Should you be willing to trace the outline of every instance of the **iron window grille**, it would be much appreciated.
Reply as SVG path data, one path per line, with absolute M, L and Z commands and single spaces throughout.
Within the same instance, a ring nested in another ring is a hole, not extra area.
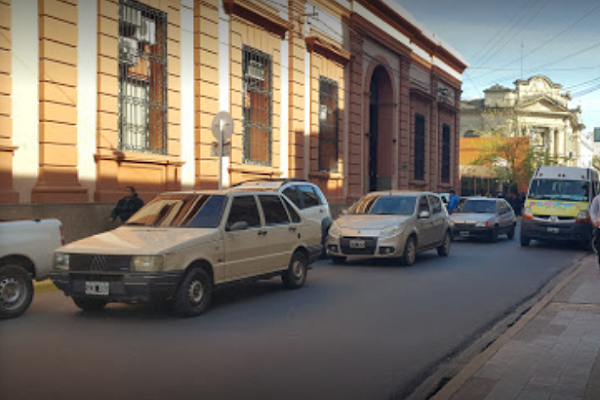
M 442 182 L 446 183 L 450 182 L 450 160 L 451 148 L 450 141 L 451 143 L 450 134 L 450 126 L 447 124 L 443 124 L 442 129 L 442 157 L 441 174 L 441 178 Z
M 338 168 L 338 131 L 339 127 L 338 122 L 338 85 L 336 81 L 321 76 L 319 80 L 319 159 L 319 171 L 337 172 Z
M 243 95 L 243 163 L 271 166 L 272 161 L 272 59 L 270 55 L 245 45 L 242 50 L 243 54 L 242 65 Z
M 119 134 L 118 149 L 127 151 L 166 154 L 167 131 L 167 14 L 134 0 L 119 0 L 119 92 L 118 96 Z
M 424 180 L 425 160 L 425 117 L 421 114 L 416 113 L 415 116 L 414 146 L 414 180 Z

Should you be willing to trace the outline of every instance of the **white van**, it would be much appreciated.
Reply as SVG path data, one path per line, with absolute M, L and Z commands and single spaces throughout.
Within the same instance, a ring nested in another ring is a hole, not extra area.
M 559 166 L 542 166 L 537 169 L 530 183 L 527 197 L 524 206 L 521 228 L 520 240 L 521 246 L 528 246 L 531 240 L 565 241 L 578 242 L 589 248 L 591 242 L 593 225 L 590 218 L 589 209 L 592 200 L 599 190 L 599 172 L 593 168 L 586 168 Z

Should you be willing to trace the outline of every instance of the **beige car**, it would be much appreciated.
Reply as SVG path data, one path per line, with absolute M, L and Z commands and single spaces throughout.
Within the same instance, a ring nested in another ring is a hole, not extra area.
M 343 263 L 348 256 L 360 256 L 374 258 L 400 258 L 406 266 L 414 264 L 417 253 L 436 248 L 439 256 L 446 256 L 450 253 L 451 239 L 451 228 L 448 214 L 439 196 L 431 192 L 386 191 L 370 193 L 364 196 L 350 208 L 348 212 L 335 220 L 329 231 L 327 248 L 333 262 L 337 264 Z
M 231 189 L 222 191 L 162 193 L 140 210 L 122 226 L 112 231 L 86 238 L 59 248 L 55 253 L 55 260 L 51 278 L 57 287 L 74 300 L 75 304 L 84 310 L 100 309 L 110 302 L 146 302 L 156 299 L 165 299 L 170 302 L 175 313 L 182 316 L 194 316 L 203 313 L 209 305 L 214 287 L 233 281 L 281 276 L 285 287 L 292 289 L 301 287 L 305 282 L 308 267 L 321 252 L 321 227 L 319 223 L 304 218 L 293 204 L 281 194 L 271 191 Z

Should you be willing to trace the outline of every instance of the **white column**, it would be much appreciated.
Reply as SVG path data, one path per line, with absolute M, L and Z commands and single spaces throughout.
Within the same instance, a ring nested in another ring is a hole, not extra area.
M 13 175 L 14 173 L 13 188 L 19 193 L 20 203 L 31 203 L 31 191 L 37 180 L 39 168 L 39 104 L 38 85 L 39 70 L 38 19 L 38 4 L 36 0 L 21 0 L 12 2 L 12 32 L 12 122 L 13 144 L 18 147 L 14 154 Z
M 280 169 L 282 173 L 281 177 L 285 178 L 289 177 L 289 38 L 287 34 L 286 37 L 281 43 L 281 87 L 280 136 Z
M 181 121 L 181 158 L 184 163 L 181 172 L 181 181 L 183 190 L 188 190 L 193 188 L 195 183 L 195 163 L 194 122 L 194 28 L 194 14 L 193 10 L 194 4 L 194 0 L 182 0 L 180 13 L 181 21 Z
M 93 201 L 94 192 L 96 188 L 97 170 L 94 156 L 96 152 L 97 142 L 96 136 L 97 128 L 97 64 L 98 60 L 97 45 L 97 23 L 98 17 L 96 4 L 88 2 L 80 2 L 78 8 L 78 45 L 77 112 L 78 116 L 77 127 L 78 176 L 81 184 L 88 189 L 88 201 Z
M 230 51 L 230 17 L 225 11 L 221 0 L 219 6 L 219 103 L 221 111 L 231 112 L 230 103 Z M 230 165 L 230 156 L 223 157 L 221 173 L 222 181 L 223 188 L 229 187 L 230 183 L 229 169 Z
M 304 138 L 304 178 L 308 180 L 309 179 L 310 163 L 310 146 L 311 124 L 311 59 L 311 53 L 307 50 L 305 50 L 305 101 L 304 123 L 305 127 Z

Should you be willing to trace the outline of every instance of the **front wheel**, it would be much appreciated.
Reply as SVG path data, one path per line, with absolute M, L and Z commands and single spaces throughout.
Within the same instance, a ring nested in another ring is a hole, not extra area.
M 287 270 L 282 274 L 282 280 L 285 288 L 290 289 L 297 289 L 303 286 L 305 282 L 307 275 L 307 263 L 306 258 L 302 253 L 297 252 L 293 255 Z
M 520 243 L 521 247 L 528 247 L 530 244 L 531 239 L 528 237 L 521 234 L 520 239 Z
M 402 263 L 407 266 L 411 266 L 415 263 L 416 259 L 416 241 L 414 237 L 415 236 L 410 236 L 407 240 L 405 245 L 404 252 L 402 258 Z
M 73 300 L 77 307 L 78 307 L 84 311 L 97 311 L 105 307 L 107 303 L 107 301 L 101 299 L 87 298 L 73 298 Z
M 451 233 L 447 231 L 445 234 L 444 239 L 442 243 L 437 249 L 438 255 L 444 257 L 448 256 L 450 252 L 452 237 Z
M 499 229 L 497 225 L 495 225 L 490 233 L 490 242 L 494 243 L 498 241 L 499 231 Z
M 198 316 L 205 312 L 211 301 L 213 288 L 212 281 L 207 272 L 203 269 L 197 268 L 193 268 L 186 273 L 178 288 L 173 300 L 173 312 L 177 315 L 183 317 L 189 317 Z
M 512 225 L 508 233 L 507 234 L 508 239 L 511 240 L 514 238 L 515 234 L 515 225 Z
M 342 256 L 331 256 L 331 259 L 334 264 L 339 265 L 344 264 L 346 260 L 346 257 Z
M 29 273 L 20 266 L 16 265 L 8 265 L 0 267 L 0 319 L 16 318 L 23 314 L 29 307 L 33 298 L 33 294 L 34 290 L 32 281 Z

